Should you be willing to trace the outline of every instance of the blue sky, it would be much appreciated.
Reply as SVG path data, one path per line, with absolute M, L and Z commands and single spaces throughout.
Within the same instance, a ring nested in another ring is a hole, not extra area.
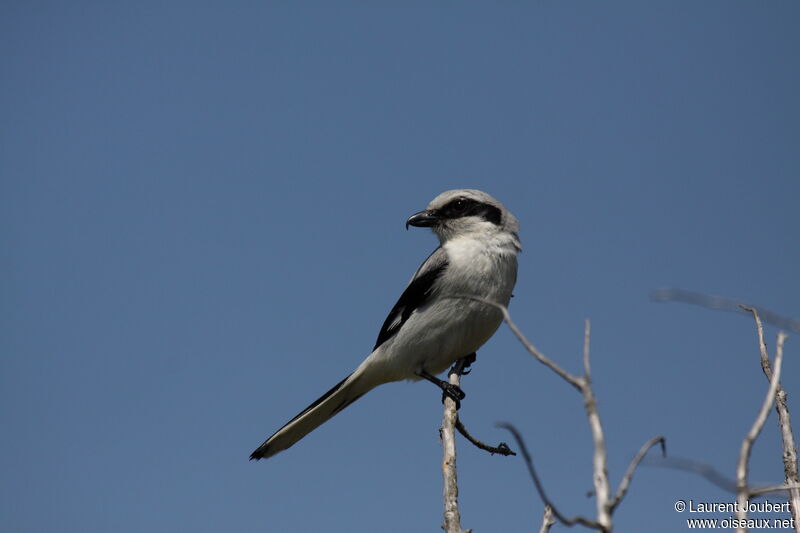
M 499 198 L 521 221 L 524 250 L 511 313 L 536 345 L 568 369 L 579 372 L 583 319 L 591 318 L 594 380 L 608 439 L 611 478 L 616 485 L 638 446 L 654 434 L 666 435 L 670 454 L 704 461 L 732 476 L 739 447 L 766 390 L 751 319 L 685 305 L 652 303 L 649 291 L 670 286 L 733 297 L 798 317 L 800 158 L 800 39 L 797 2 L 448 2 L 399 8 L 362 3 L 238 3 L 4 2 L 0 10 L 0 267 L 3 297 L 0 301 L 0 529 L 17 532 L 262 531 L 437 531 L 441 520 L 439 393 L 427 383 L 388 384 L 369 394 L 287 452 L 256 464 L 246 457 L 263 439 L 352 370 L 369 351 L 386 313 L 436 241 L 427 230 L 404 231 L 404 220 L 446 188 L 478 187 Z M 513 422 L 526 437 L 550 495 L 566 514 L 592 514 L 591 447 L 580 397 L 529 357 L 504 326 L 484 348 L 466 382 L 462 417 L 474 434 L 490 442 L 509 439 L 494 423 Z M 535 531 L 543 510 L 520 458 L 491 457 L 459 441 L 462 522 L 476 531 Z M 673 511 L 674 500 L 732 501 L 733 497 L 690 473 L 642 467 L 615 518 L 619 531 L 683 532 L 686 516 Z M 774 415 L 753 452 L 752 479 L 769 483 L 783 479 Z M 789 337 L 783 379 L 795 417 L 800 416 L 798 342 Z

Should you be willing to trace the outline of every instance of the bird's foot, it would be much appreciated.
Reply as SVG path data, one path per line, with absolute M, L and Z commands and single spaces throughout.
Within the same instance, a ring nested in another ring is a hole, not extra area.
M 474 352 L 461 359 L 463 362 L 461 368 L 461 375 L 468 375 L 471 371 L 471 365 L 476 362 L 477 356 L 476 352 Z
M 466 395 L 461 389 L 461 388 L 448 382 L 449 381 L 442 380 L 424 371 L 420 371 L 417 375 L 422 378 L 423 378 L 439 387 L 442 391 L 442 403 L 447 398 L 452 399 L 456 405 L 456 409 L 460 409 L 460 400 L 464 399 Z
M 456 410 L 460 410 L 460 401 L 464 399 L 466 395 L 461 388 L 456 385 L 451 384 L 447 382 L 442 382 L 442 403 L 444 403 L 446 398 L 449 398 L 455 402 Z

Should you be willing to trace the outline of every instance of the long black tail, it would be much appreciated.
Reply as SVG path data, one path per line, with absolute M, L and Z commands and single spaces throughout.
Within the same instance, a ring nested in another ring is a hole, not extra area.
M 288 448 L 352 403 L 370 390 L 373 386 L 364 386 L 367 380 L 359 379 L 361 373 L 359 368 L 310 405 L 261 444 L 250 456 L 250 460 L 257 460 L 270 457 Z

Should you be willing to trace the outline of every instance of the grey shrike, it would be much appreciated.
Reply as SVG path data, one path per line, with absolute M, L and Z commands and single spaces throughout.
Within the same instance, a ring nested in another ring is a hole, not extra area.
M 430 227 L 439 239 L 440 245 L 421 265 L 385 320 L 372 353 L 348 376 L 272 435 L 251 454 L 250 459 L 268 458 L 286 449 L 378 385 L 394 381 L 427 379 L 442 388 L 443 392 L 457 401 L 465 396 L 459 389 L 435 377 L 460 358 L 471 357 L 492 336 L 502 322 L 502 314 L 496 307 L 462 296 L 470 296 L 504 305 L 509 303 L 517 276 L 517 253 L 521 250 L 518 221 L 503 205 L 487 193 L 478 190 L 464 189 L 447 191 L 436 197 L 426 209 L 409 217 L 405 226 Z

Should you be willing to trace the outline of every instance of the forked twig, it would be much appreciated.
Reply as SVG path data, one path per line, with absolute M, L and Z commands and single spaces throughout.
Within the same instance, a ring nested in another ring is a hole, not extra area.
M 742 442 L 741 448 L 736 470 L 737 502 L 739 503 L 736 516 L 741 522 L 746 518 L 747 499 L 749 495 L 748 482 L 748 475 L 749 459 L 753 444 L 763 428 L 775 397 L 781 372 L 783 355 L 783 345 L 787 334 L 780 332 L 777 339 L 774 369 L 769 388 L 754 423 Z M 736 531 L 745 531 L 745 527 L 739 527 Z
M 627 470 L 619 486 L 616 494 L 609 504 L 610 508 L 612 512 L 624 497 L 627 492 L 631 481 L 636 469 L 651 448 L 658 444 L 661 444 L 662 457 L 666 457 L 666 442 L 664 436 L 655 436 L 646 442 L 640 449 L 629 465 Z
M 539 533 L 549 533 L 551 526 L 555 524 L 555 520 L 553 518 L 553 513 L 552 509 L 549 505 L 545 505 L 542 523 L 540 528 Z
M 783 452 L 783 459 L 786 484 L 800 484 L 800 477 L 798 470 L 797 448 L 795 443 L 788 406 L 787 394 L 779 382 L 775 394 L 775 403 L 782 440 Z M 744 310 L 749 312 L 753 315 L 757 329 L 761 366 L 768 381 L 772 379 L 772 371 L 764 336 L 762 323 L 758 312 L 754 307 L 741 306 Z M 800 489 L 795 488 L 790 491 L 791 512 L 795 523 L 795 530 L 800 532 Z
M 522 451 L 527 467 L 542 501 L 552 509 L 553 516 L 566 525 L 580 524 L 607 533 L 612 531 L 612 514 L 626 494 L 635 470 L 648 450 L 660 442 L 664 451 L 664 437 L 655 437 L 646 443 L 631 463 L 616 494 L 612 497 L 607 469 L 607 453 L 604 434 L 595 396 L 592 386 L 590 358 L 590 322 L 586 320 L 584 332 L 583 361 L 584 376 L 576 376 L 566 371 L 536 348 L 525 336 L 513 321 L 506 306 L 476 297 L 462 296 L 494 307 L 501 312 L 506 323 L 528 352 L 541 363 L 549 368 L 581 393 L 594 444 L 593 463 L 594 494 L 596 498 L 597 520 L 591 520 L 581 516 L 567 518 L 556 508 L 546 495 L 542 484 L 533 465 L 532 459 L 519 432 L 510 424 L 506 423 L 499 425 L 511 432 Z
M 555 506 L 548 497 L 534 467 L 532 458 L 522 437 L 518 430 L 512 424 L 506 423 L 499 423 L 498 426 L 507 430 L 511 433 L 521 451 L 530 475 L 538 492 L 540 498 L 546 506 L 550 507 L 553 515 L 563 524 L 567 526 L 571 526 L 575 524 L 580 524 L 593 529 L 603 530 L 603 526 L 597 522 L 585 518 L 581 516 L 577 516 L 570 518 L 565 517 Z

